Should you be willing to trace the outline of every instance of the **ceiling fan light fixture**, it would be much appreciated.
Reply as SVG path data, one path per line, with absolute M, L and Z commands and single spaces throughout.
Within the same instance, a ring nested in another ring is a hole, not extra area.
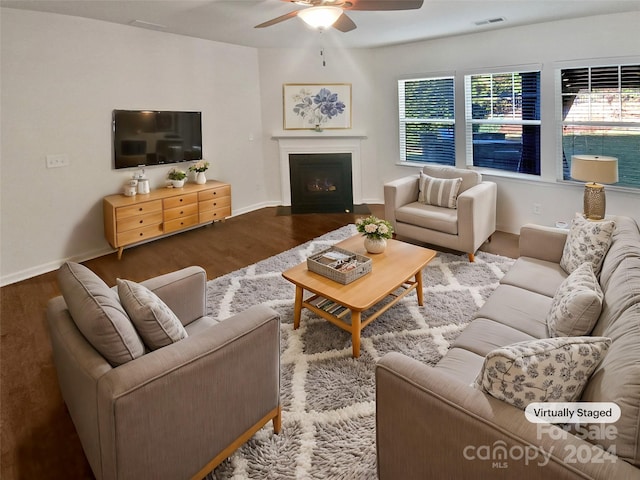
M 317 29 L 325 29 L 331 27 L 343 13 L 342 9 L 340 7 L 332 6 L 317 6 L 305 9 L 298 12 L 298 16 L 306 23 L 310 26 Z

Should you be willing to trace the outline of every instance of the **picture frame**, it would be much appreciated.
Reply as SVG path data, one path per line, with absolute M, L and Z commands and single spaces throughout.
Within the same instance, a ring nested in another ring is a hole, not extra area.
M 352 89 L 350 83 L 327 83 L 321 84 L 299 83 L 283 84 L 283 129 L 288 130 L 310 130 L 321 131 L 325 129 L 350 129 L 352 120 Z

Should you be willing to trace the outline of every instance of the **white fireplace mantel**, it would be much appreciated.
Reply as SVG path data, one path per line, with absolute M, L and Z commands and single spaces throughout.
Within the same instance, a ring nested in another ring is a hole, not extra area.
M 362 203 L 362 190 L 361 185 L 362 181 L 361 162 L 361 142 L 367 136 L 348 131 L 344 132 L 338 131 L 330 131 L 316 132 L 308 130 L 304 131 L 280 132 L 271 136 L 278 141 L 279 146 L 282 206 L 291 206 L 291 191 L 289 167 L 289 154 L 327 153 L 350 153 L 352 162 L 352 176 L 353 200 L 356 205 Z

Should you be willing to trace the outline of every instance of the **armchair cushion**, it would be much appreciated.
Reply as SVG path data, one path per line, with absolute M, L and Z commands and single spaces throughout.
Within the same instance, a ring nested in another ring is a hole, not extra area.
M 118 366 L 143 355 L 145 351 L 143 342 L 119 301 L 117 293 L 111 289 L 94 273 L 82 265 L 67 261 L 58 271 L 58 282 L 68 308 L 76 325 L 82 334 L 97 351 L 113 366 Z
M 117 279 L 117 288 L 121 303 L 147 347 L 154 350 L 186 338 L 188 335 L 183 325 L 171 309 L 154 293 L 144 286 L 128 280 Z
M 445 208 L 432 205 L 426 205 L 418 202 L 414 202 L 396 209 L 396 218 L 398 221 L 428 229 L 443 232 L 454 235 L 458 234 L 458 213 L 456 209 Z
M 462 182 L 462 178 L 445 179 L 432 177 L 421 172 L 420 174 L 418 202 L 425 204 L 449 208 L 457 208 L 457 197 Z

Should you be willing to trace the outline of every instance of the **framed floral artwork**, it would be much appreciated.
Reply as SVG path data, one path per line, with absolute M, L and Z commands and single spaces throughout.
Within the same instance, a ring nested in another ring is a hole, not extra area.
M 341 83 L 337 84 L 283 84 L 283 117 L 285 130 L 300 130 L 351 129 L 351 84 Z

